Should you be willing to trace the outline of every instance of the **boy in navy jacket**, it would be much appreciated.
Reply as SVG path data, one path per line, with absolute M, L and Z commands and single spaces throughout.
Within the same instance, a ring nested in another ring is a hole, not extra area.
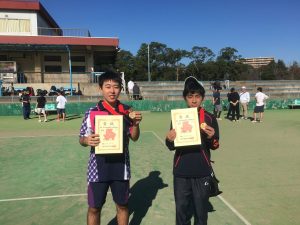
M 173 171 L 174 181 L 174 192 L 176 208 L 176 225 L 186 225 L 191 223 L 191 218 L 194 216 L 195 225 L 202 225 L 207 224 L 208 210 L 208 199 L 209 199 L 212 168 L 210 164 L 210 151 L 219 148 L 219 130 L 216 118 L 211 114 L 205 111 L 201 106 L 203 100 L 205 95 L 205 91 L 202 85 L 193 77 L 188 77 L 185 82 L 183 93 L 184 100 L 189 108 L 194 107 L 198 108 L 200 123 L 206 124 L 205 127 L 201 127 L 200 131 L 201 139 L 201 145 L 178 147 L 174 147 L 174 141 L 176 137 L 176 130 L 171 128 L 166 137 L 166 145 L 171 150 L 175 150 Z M 205 121 L 200 121 L 202 117 Z

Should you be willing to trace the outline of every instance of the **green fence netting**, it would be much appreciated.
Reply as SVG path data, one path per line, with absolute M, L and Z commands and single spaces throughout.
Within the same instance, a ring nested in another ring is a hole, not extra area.
M 132 106 L 135 110 L 140 111 L 165 112 L 169 111 L 172 109 L 183 108 L 187 107 L 184 101 L 160 101 L 142 100 L 139 101 L 122 101 L 126 104 Z M 96 103 L 90 102 L 69 102 L 66 106 L 66 113 L 71 114 L 82 114 L 89 108 L 96 105 Z M 22 115 L 22 107 L 20 103 L 12 103 L 8 104 L 4 103 L 0 105 L 0 116 L 5 116 Z M 286 100 L 268 100 L 266 105 L 266 109 L 287 109 L 289 104 L 292 104 L 295 99 L 290 99 Z M 211 100 L 205 100 L 203 104 L 204 108 L 208 111 L 213 111 L 213 106 Z M 249 103 L 249 110 L 253 110 L 255 104 L 254 100 Z M 222 103 L 224 109 L 226 110 L 228 102 L 223 100 Z M 31 108 L 34 109 L 35 105 L 36 104 L 32 104 Z

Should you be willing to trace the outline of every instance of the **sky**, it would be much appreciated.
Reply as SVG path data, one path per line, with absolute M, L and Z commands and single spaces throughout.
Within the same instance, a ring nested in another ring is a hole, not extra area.
M 222 48 L 229 47 L 235 48 L 243 58 L 262 57 L 273 57 L 277 60 L 283 60 L 288 67 L 295 61 L 300 62 L 300 0 L 294 0 L 169 0 L 87 0 L 83 1 L 65 0 L 40 0 L 43 5 L 61 28 L 79 28 L 88 29 L 93 37 L 115 37 L 119 38 L 121 49 L 129 51 L 135 55 L 142 43 L 159 42 L 164 44 L 173 49 L 183 49 L 189 51 L 195 46 L 205 47 L 209 48 L 217 55 Z

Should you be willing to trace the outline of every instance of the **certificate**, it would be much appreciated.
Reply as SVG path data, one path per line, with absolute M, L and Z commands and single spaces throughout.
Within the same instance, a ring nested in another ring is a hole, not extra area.
M 112 154 L 123 153 L 123 116 L 121 115 L 96 115 L 95 118 L 95 133 L 99 135 L 100 141 L 99 145 L 95 147 L 95 154 Z
M 176 137 L 174 141 L 175 148 L 176 147 L 182 146 L 197 145 L 201 145 L 200 129 L 199 124 L 198 113 L 197 108 L 188 108 L 184 109 L 181 109 L 171 110 L 172 125 L 176 132 Z

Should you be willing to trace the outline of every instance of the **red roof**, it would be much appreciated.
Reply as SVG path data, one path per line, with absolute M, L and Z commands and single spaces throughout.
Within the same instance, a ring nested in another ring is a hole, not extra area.
M 76 37 L 54 36 L 0 36 L 0 45 L 3 44 L 30 44 L 35 45 L 33 44 L 42 45 L 67 45 L 88 46 L 112 46 L 117 48 L 119 45 L 119 39 L 117 38 L 111 38 L 89 37 Z
M 18 11 L 16 10 L 31 10 L 39 12 L 44 19 L 54 28 L 59 28 L 58 24 L 56 22 L 47 11 L 39 1 L 40 0 L 0 0 L 0 9 L 5 9 Z
M 40 10 L 40 4 L 38 0 L 24 1 L 10 0 L 1 0 L 0 3 L 0 9 L 7 9 L 24 10 Z

